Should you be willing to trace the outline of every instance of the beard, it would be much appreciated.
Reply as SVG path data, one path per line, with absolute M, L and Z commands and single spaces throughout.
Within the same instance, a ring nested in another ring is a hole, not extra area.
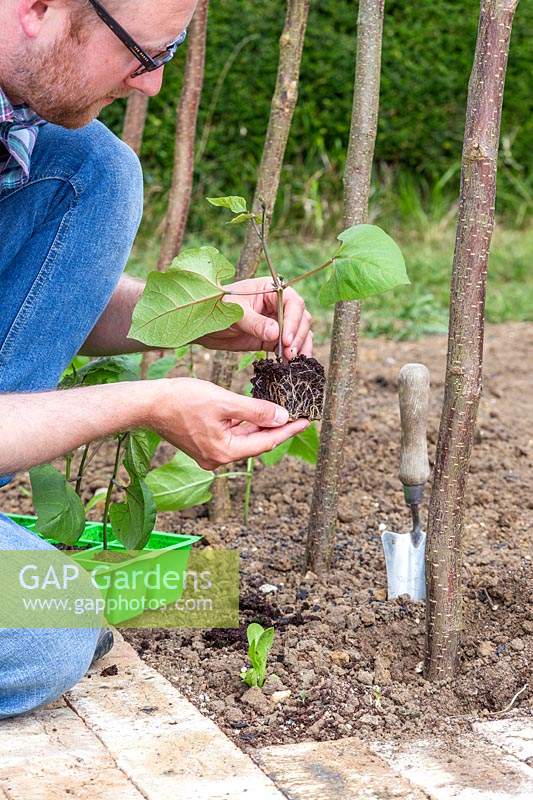
M 70 129 L 83 127 L 97 117 L 104 106 L 108 104 L 110 96 L 115 98 L 127 96 L 127 92 L 118 90 L 112 91 L 103 97 L 94 95 L 86 89 L 87 75 L 84 65 L 83 55 L 84 51 L 83 42 L 69 32 L 51 48 L 39 54 L 30 50 L 24 54 L 19 54 L 17 61 L 9 71 L 15 80 L 6 80 L 2 76 L 2 87 L 8 96 L 19 98 L 42 118 L 47 121 Z

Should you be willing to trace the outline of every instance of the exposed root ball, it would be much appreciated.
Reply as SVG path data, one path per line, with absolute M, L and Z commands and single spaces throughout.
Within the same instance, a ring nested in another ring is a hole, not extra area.
M 277 359 L 261 359 L 253 362 L 254 375 L 251 379 L 254 398 L 265 399 L 274 402 L 287 409 L 291 420 L 302 418 L 313 420 L 321 420 L 324 398 L 325 374 L 323 366 L 314 358 L 309 358 L 304 355 L 300 355 L 286 364 Z

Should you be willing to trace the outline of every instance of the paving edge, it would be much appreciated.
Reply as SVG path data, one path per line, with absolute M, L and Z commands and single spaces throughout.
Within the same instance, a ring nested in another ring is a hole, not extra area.
M 284 796 L 248 755 L 239 749 L 212 720 L 204 716 L 166 679 L 143 661 L 119 633 L 115 631 L 115 645 L 111 652 L 78 684 L 65 695 L 66 702 L 105 747 L 118 767 L 146 800 L 159 800 L 163 797 L 178 797 L 182 800 L 248 800 L 253 787 L 254 800 L 284 800 Z M 102 670 L 113 665 L 117 665 L 117 675 L 101 676 Z

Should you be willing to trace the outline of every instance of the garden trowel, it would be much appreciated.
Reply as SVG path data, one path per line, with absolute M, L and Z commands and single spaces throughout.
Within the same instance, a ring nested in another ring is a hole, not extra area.
M 382 533 L 382 537 L 386 566 L 389 600 L 406 593 L 415 601 L 425 600 L 425 550 L 426 534 L 421 528 L 419 511 L 425 484 L 428 480 L 430 471 L 427 450 L 427 423 L 429 396 L 429 371 L 423 364 L 410 363 L 403 366 L 399 374 L 399 397 L 401 424 L 400 478 L 403 485 L 405 501 L 411 510 L 412 520 L 412 532 L 398 533 L 386 530 Z

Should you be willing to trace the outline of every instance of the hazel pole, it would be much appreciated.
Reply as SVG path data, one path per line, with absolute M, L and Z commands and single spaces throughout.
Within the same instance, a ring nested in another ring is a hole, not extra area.
M 139 92 L 135 92 L 128 98 L 122 134 L 123 141 L 129 145 L 137 155 L 140 155 L 149 101 L 149 97 Z
M 268 244 L 268 233 L 277 194 L 287 141 L 298 96 L 298 87 L 301 61 L 309 8 L 309 0 L 288 0 L 284 28 L 279 41 L 279 57 L 277 79 L 272 99 L 269 119 L 252 207 L 254 214 L 264 214 L 264 243 Z M 253 277 L 260 262 L 263 245 L 251 224 L 247 229 L 236 272 L 235 281 Z M 219 352 L 215 355 L 211 379 L 216 383 L 227 388 L 231 388 L 231 382 L 236 363 L 236 354 Z
M 138 157 L 140 156 L 149 102 L 149 97 L 139 92 L 135 92 L 128 98 L 122 133 L 122 140 L 131 147 Z M 147 371 L 149 364 L 149 357 L 148 353 L 143 353 L 141 363 L 141 378 L 146 378 Z
M 195 142 L 198 112 L 204 79 L 208 9 L 208 0 L 200 0 L 189 27 L 189 42 L 187 52 L 182 90 L 177 110 L 175 149 L 173 173 L 165 222 L 165 228 L 157 266 L 158 270 L 163 270 L 179 252 L 182 245 L 189 212 L 193 182 Z
M 176 114 L 175 149 L 173 171 L 162 240 L 157 265 L 159 271 L 164 270 L 181 249 L 186 228 L 192 192 L 194 167 L 194 152 L 198 111 L 203 87 L 207 29 L 208 5 L 209 0 L 200 0 L 188 29 L 188 43 L 182 88 Z M 144 353 L 141 364 L 141 378 L 145 379 L 152 354 Z M 164 351 L 160 351 L 159 356 L 164 355 Z
M 276 199 L 286 146 L 297 100 L 301 61 L 309 8 L 309 0 L 288 0 L 284 26 L 279 43 L 279 57 L 277 79 L 272 99 L 269 119 L 252 207 L 253 213 L 260 214 L 265 208 L 265 244 L 267 244 L 269 228 Z M 261 259 L 262 244 L 251 224 L 247 229 L 236 272 L 235 280 L 240 280 L 254 276 Z M 213 360 L 211 380 L 224 388 L 230 388 L 237 363 L 237 355 L 233 353 L 217 352 Z M 216 522 L 227 518 L 230 510 L 230 500 L 227 482 L 218 480 L 213 487 L 212 500 L 209 506 L 209 517 Z
M 518 0 L 482 0 L 474 59 L 469 85 L 463 146 L 459 208 L 451 284 L 450 315 L 444 403 L 442 409 L 430 506 L 426 555 L 426 581 L 427 587 L 425 672 L 429 680 L 444 680 L 453 677 L 456 669 L 462 617 L 462 552 L 466 486 L 482 384 L 485 294 L 488 259 L 494 221 L 497 161 L 503 95 L 512 24 Z
M 353 401 L 357 360 L 360 305 L 358 301 L 343 301 L 336 304 L 333 323 L 331 347 L 318 459 L 310 513 L 306 550 L 306 568 L 318 574 L 327 572 L 330 566 L 337 518 L 339 484 L 349 416 Z M 354 89 L 351 124 L 344 177 L 344 227 L 367 222 L 371 175 L 378 121 L 384 0 L 360 0 L 357 21 L 357 44 Z

